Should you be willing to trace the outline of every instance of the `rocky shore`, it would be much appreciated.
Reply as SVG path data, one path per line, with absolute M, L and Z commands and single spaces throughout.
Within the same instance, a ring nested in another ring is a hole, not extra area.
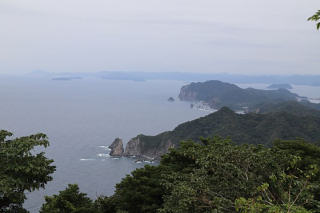
M 138 161 L 155 161 L 160 160 L 161 156 L 166 153 L 167 153 L 169 148 L 172 147 L 170 143 L 164 143 L 163 146 L 150 147 L 146 147 L 146 143 L 142 142 L 142 140 L 144 140 L 145 135 L 138 135 L 138 136 L 129 140 L 125 147 L 124 149 L 124 147 L 122 139 L 118 138 L 116 138 L 112 144 L 108 147 L 111 149 L 110 154 L 110 156 L 117 157 L 128 157 L 133 158 Z
M 111 156 L 118 157 L 123 156 L 124 150 L 123 146 L 123 142 L 122 139 L 118 138 L 117 137 L 109 147 L 110 150 L 111 148 L 110 155 Z

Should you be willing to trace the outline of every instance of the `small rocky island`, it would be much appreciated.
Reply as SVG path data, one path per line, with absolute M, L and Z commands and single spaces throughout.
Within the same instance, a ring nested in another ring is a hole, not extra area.
M 124 152 L 123 143 L 122 139 L 118 138 L 116 138 L 113 143 L 109 146 L 109 149 L 111 149 L 110 154 L 110 156 L 118 157 L 122 156 Z
M 170 102 L 174 102 L 176 100 L 172 97 L 169 97 L 168 100 Z

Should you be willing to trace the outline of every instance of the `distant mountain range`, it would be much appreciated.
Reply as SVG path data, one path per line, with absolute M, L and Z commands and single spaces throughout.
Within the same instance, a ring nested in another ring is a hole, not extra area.
M 40 71 L 34 71 L 24 76 L 33 77 L 44 77 L 48 78 L 63 77 L 79 77 L 83 78 L 90 77 L 95 77 L 104 79 L 115 80 L 130 80 L 135 81 L 158 80 L 175 80 L 191 82 L 198 81 L 205 81 L 215 79 L 222 81 L 233 83 L 246 84 L 264 83 L 265 84 L 288 84 L 303 85 L 320 86 L 320 75 L 253 75 L 228 74 L 226 73 L 198 73 L 176 72 L 140 72 L 112 71 L 90 72 L 69 72 L 59 73 Z
M 80 80 L 83 78 L 81 77 L 55 77 L 53 78 L 52 79 L 52 80 L 59 81 L 65 81 L 76 80 Z

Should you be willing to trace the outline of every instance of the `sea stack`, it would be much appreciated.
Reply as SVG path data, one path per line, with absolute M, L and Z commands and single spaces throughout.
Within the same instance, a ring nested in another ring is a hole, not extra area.
M 174 102 L 176 100 L 172 97 L 169 97 L 168 100 L 170 102 Z
M 122 139 L 118 138 L 117 137 L 114 141 L 109 147 L 111 149 L 110 156 L 118 157 L 122 156 L 124 152 L 123 143 Z

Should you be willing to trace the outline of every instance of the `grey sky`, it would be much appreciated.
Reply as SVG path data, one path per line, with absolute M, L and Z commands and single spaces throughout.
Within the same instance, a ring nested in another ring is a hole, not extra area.
M 0 0 L 0 73 L 24 73 L 36 70 L 43 70 L 53 72 L 93 72 L 105 70 L 114 71 L 161 71 L 208 72 L 212 73 L 221 72 L 255 74 L 320 74 L 320 32 L 315 31 L 315 24 L 305 20 L 320 8 L 320 0 L 165 0 L 16 0 Z

